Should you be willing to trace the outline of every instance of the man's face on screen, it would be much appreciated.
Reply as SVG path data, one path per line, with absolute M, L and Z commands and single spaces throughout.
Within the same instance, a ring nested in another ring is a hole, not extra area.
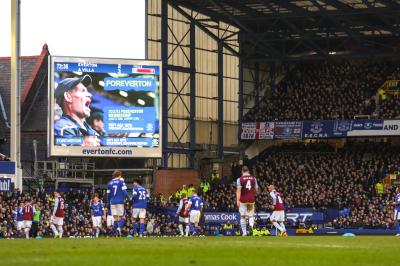
M 75 88 L 70 91 L 71 101 L 71 109 L 72 113 L 76 114 L 79 118 L 86 118 L 90 116 L 90 108 L 91 99 L 92 95 L 88 92 L 87 88 L 81 83 L 75 87 Z

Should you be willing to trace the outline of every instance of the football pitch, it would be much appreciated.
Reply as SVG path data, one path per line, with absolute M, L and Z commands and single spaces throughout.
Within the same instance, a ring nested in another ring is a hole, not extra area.
M 324 237 L 312 236 L 299 236 L 286 238 L 270 237 L 204 237 L 182 238 L 137 238 L 129 239 L 125 238 L 75 239 L 26 239 L 0 240 L 0 265 L 66 265 L 70 266 L 77 265 L 173 265 L 242 265 L 301 265 L 305 266 L 314 265 L 318 266 L 329 265 L 400 265 L 400 239 L 393 236 L 368 236 L 350 237 L 328 236 Z

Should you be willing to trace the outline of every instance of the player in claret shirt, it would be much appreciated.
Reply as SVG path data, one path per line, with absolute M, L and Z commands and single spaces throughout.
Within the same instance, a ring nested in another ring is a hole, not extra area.
M 181 196 L 181 199 L 176 214 L 179 218 L 179 225 L 180 235 L 183 236 L 185 235 L 187 237 L 189 233 L 189 212 L 187 206 L 189 201 L 188 200 L 185 193 L 184 192 Z M 183 228 L 185 225 L 185 234 Z
M 29 233 L 32 225 L 33 215 L 34 211 L 35 213 L 35 208 L 34 208 L 30 199 L 28 199 L 25 201 L 25 205 L 23 207 L 22 211 L 22 215 L 25 233 L 25 236 L 28 240 L 29 238 Z
M 274 185 L 269 185 L 268 188 L 270 195 L 272 199 L 272 204 L 270 207 L 273 211 L 270 217 L 270 220 L 275 227 L 280 231 L 280 236 L 287 236 L 286 227 L 285 229 L 284 220 L 285 220 L 284 203 L 282 197 L 280 193 L 276 191 Z
M 198 196 L 196 191 L 194 191 L 188 202 L 187 209 L 185 210 L 190 210 L 189 216 L 189 220 L 190 224 L 189 226 L 192 233 L 192 235 L 196 235 L 197 231 L 198 225 L 200 221 L 201 212 L 203 207 L 203 203 L 202 198 Z
M 256 178 L 252 175 L 251 175 L 247 166 L 242 166 L 242 176 L 237 179 L 237 189 L 236 191 L 237 205 L 239 209 L 240 217 L 240 223 L 242 231 L 242 236 L 247 236 L 247 218 L 252 231 L 254 225 L 255 203 L 256 194 L 258 191 L 258 186 Z
M 90 206 L 90 207 L 92 211 L 92 221 L 93 225 L 94 237 L 98 238 L 99 237 L 100 229 L 102 226 L 102 219 L 104 215 L 105 217 L 105 213 L 104 209 L 103 204 L 99 199 L 97 195 L 95 195 Z
M 129 199 L 129 196 L 127 192 L 127 187 L 122 177 L 122 172 L 118 170 L 115 170 L 112 176 L 114 178 L 108 183 L 107 192 L 107 208 L 110 208 L 112 216 L 114 217 L 114 229 L 116 232 L 116 236 L 121 236 L 121 228 L 123 228 L 124 223 L 124 219 L 122 219 L 125 213 L 125 209 L 124 205 L 125 203 L 125 199 Z
M 55 191 L 54 194 L 55 199 L 53 211 L 50 222 L 51 224 L 51 228 L 53 232 L 54 238 L 58 237 L 62 238 L 63 230 L 63 222 L 65 211 L 64 199 L 63 199 L 58 191 Z
M 147 204 L 149 198 L 148 194 L 145 189 L 140 185 L 140 181 L 136 179 L 135 179 L 133 183 L 132 202 L 132 217 L 133 235 L 137 235 L 137 224 L 138 218 L 140 222 L 139 231 L 140 238 L 141 237 L 142 237 L 144 233 L 145 229 L 145 223 Z

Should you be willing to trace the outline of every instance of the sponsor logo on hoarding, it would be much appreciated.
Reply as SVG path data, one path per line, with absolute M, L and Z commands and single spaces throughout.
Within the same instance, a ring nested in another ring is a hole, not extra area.
M 207 223 L 218 223 L 235 222 L 239 221 L 240 217 L 239 213 L 213 213 L 209 212 L 204 214 L 206 224 Z M 286 219 L 295 222 L 297 221 L 304 222 L 310 219 L 314 222 L 321 222 L 325 219 L 322 213 L 302 212 L 300 213 L 294 212 L 292 213 L 286 213 Z M 256 216 L 258 216 L 264 221 L 269 219 L 271 215 L 271 213 L 257 213 Z
M 11 179 L 9 178 L 0 178 L 0 192 L 7 192 L 11 191 Z
M 338 127 L 337 128 L 339 132 L 346 132 L 350 130 L 351 128 L 351 122 L 349 121 L 341 121 L 338 123 Z

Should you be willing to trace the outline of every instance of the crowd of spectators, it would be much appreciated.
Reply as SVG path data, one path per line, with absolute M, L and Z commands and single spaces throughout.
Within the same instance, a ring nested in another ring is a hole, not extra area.
M 268 148 L 254 160 L 247 162 L 258 179 L 259 191 L 256 202 L 256 211 L 269 211 L 270 199 L 267 186 L 272 183 L 283 196 L 286 207 L 288 211 L 294 208 L 305 208 L 326 213 L 328 208 L 344 210 L 342 216 L 325 225 L 337 228 L 390 228 L 394 226 L 392 202 L 394 198 L 394 188 L 386 186 L 384 190 L 380 180 L 389 174 L 397 173 L 400 169 L 400 148 L 383 143 L 348 143 L 343 147 L 335 149 L 330 145 L 322 143 L 307 144 L 295 143 Z M 51 237 L 50 220 L 54 202 L 53 196 L 42 189 L 34 192 L 0 192 L 0 238 L 17 237 L 15 214 L 18 206 L 28 198 L 32 199 L 36 209 L 41 209 L 41 217 L 38 229 L 38 236 Z M 64 194 L 66 212 L 64 222 L 64 236 L 79 238 L 93 236 L 90 206 L 92 195 L 91 191 L 70 190 Z M 203 180 L 200 192 L 204 202 L 204 211 L 225 212 L 237 212 L 235 193 L 236 189 L 235 179 L 240 175 L 240 165 L 235 163 L 232 165 L 233 175 L 230 182 L 217 181 L 209 183 Z M 166 211 L 177 207 L 181 194 L 170 197 L 152 196 L 146 222 L 147 236 L 175 236 L 179 232 L 176 218 Z M 128 201 L 126 207 L 125 225 L 122 231 L 124 236 L 132 234 L 130 217 L 131 207 Z M 222 226 L 208 225 L 200 229 L 209 234 L 225 233 Z M 101 235 L 112 236 L 112 228 L 107 228 L 104 220 Z M 106 203 L 105 190 L 95 190 L 101 199 Z M 193 191 L 193 186 L 188 186 L 185 191 Z
M 399 61 L 342 61 L 340 62 L 328 62 L 300 63 L 277 85 L 275 90 L 261 100 L 260 108 L 255 108 L 249 111 L 245 118 L 246 121 L 275 121 L 308 120 L 352 119 L 358 115 L 368 115 L 379 118 L 393 118 L 400 115 L 400 111 L 396 105 L 397 99 L 385 101 L 379 110 L 376 104 L 377 98 L 376 93 L 378 89 L 386 80 L 398 78 L 399 66 Z
M 265 154 L 260 155 L 252 168 L 252 172 L 257 176 L 260 190 L 257 196 L 256 207 L 257 211 L 267 211 L 270 204 L 270 198 L 267 189 L 268 184 L 273 183 L 283 195 L 286 208 L 289 210 L 293 208 L 310 208 L 315 211 L 325 212 L 329 208 L 350 210 L 347 216 L 334 221 L 334 226 L 344 226 L 357 227 L 364 226 L 368 228 L 388 228 L 393 226 L 394 222 L 393 218 L 394 208 L 388 203 L 394 199 L 393 190 L 388 188 L 383 195 L 377 195 L 374 185 L 385 176 L 400 169 L 400 149 L 382 143 L 370 144 L 352 144 L 336 151 L 328 145 L 309 145 L 297 144 L 268 149 Z M 237 211 L 235 192 L 236 188 L 234 182 L 227 185 L 218 185 L 211 188 L 210 192 L 204 195 L 205 207 L 207 211 Z

